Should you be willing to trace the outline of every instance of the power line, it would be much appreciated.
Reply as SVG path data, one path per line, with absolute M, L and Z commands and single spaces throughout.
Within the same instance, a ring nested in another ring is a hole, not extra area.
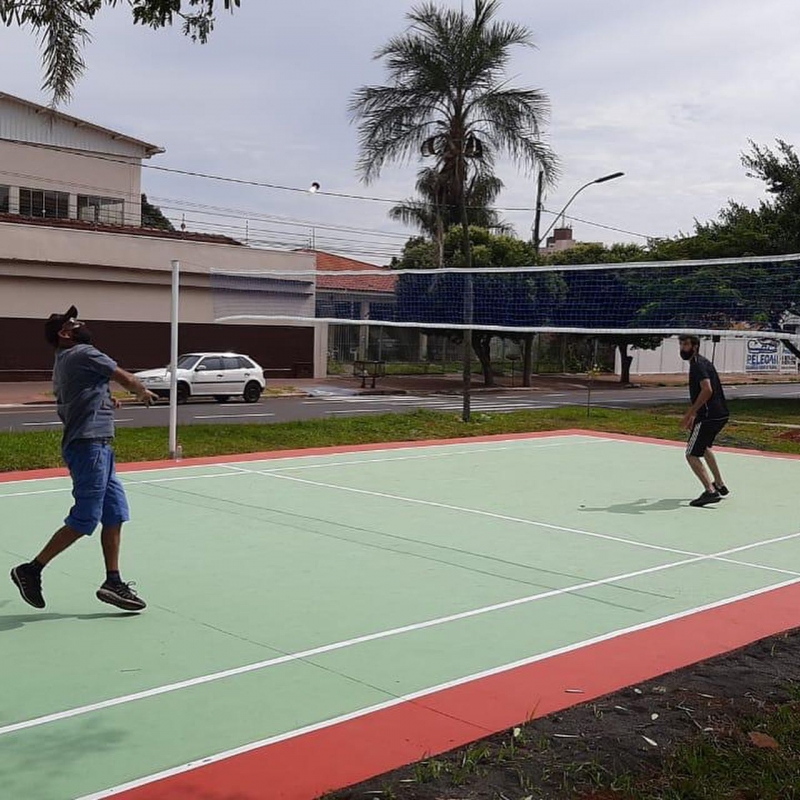
M 306 194 L 308 189 L 251 179 L 246 179 L 203 172 L 141 163 L 142 168 L 160 172 L 233 184 L 301 194 Z M 103 154 L 84 153 L 55 145 L 29 142 L 19 140 L 5 139 L 14 144 L 64 152 L 76 156 L 101 160 L 131 166 L 131 161 Z M 350 193 L 319 190 L 314 194 L 333 198 L 398 205 L 406 201 L 400 199 Z M 647 239 L 654 237 L 567 215 L 567 218 L 592 226 L 636 236 Z M 494 207 L 496 211 L 508 213 L 518 212 L 531 213 L 536 210 L 532 207 Z M 428 205 L 434 205 L 423 201 L 416 201 Z M 546 213 L 557 214 L 549 209 Z

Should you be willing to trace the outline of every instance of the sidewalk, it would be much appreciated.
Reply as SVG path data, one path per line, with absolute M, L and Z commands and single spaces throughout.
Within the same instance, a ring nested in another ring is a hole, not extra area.
M 0 407 L 7 406 L 42 404 L 53 404 L 52 382 L 45 382 L 33 381 L 29 382 L 0 382 Z M 287 379 L 268 379 L 266 396 L 273 394 L 277 396 L 306 396 L 313 388 L 321 388 L 324 382 L 307 379 L 291 380 Z M 125 391 L 115 386 L 115 396 L 117 388 L 122 395 Z

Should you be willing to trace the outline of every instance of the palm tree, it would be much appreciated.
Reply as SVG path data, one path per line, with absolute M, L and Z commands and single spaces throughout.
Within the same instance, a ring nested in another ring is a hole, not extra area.
M 460 212 L 457 204 L 448 195 L 449 184 L 444 176 L 436 168 L 426 167 L 419 172 L 416 187 L 418 197 L 406 200 L 391 208 L 388 213 L 391 219 L 416 228 L 437 244 L 438 266 L 444 266 L 444 233 L 450 228 L 460 223 Z M 513 232 L 512 226 L 502 220 L 498 214 L 491 206 L 503 188 L 503 181 L 489 172 L 474 172 L 467 186 L 466 196 L 469 225 L 493 230 L 498 233 L 509 234 Z
M 549 113 L 549 100 L 541 90 L 509 87 L 506 71 L 513 47 L 533 47 L 532 33 L 523 25 L 495 20 L 500 0 L 474 0 L 474 12 L 440 8 L 428 1 L 408 13 L 409 28 L 378 50 L 375 59 L 384 61 L 390 78 L 386 86 L 365 86 L 355 92 L 349 109 L 358 126 L 360 149 L 359 169 L 365 183 L 375 180 L 389 161 L 407 161 L 420 153 L 436 158 L 436 168 L 448 185 L 447 196 L 456 200 L 463 232 L 464 267 L 471 266 L 467 194 L 469 161 L 489 170 L 497 156 L 506 154 L 526 170 L 542 169 L 547 180 L 553 181 L 557 171 L 555 155 L 541 139 L 541 128 Z M 471 334 L 465 331 L 464 418 L 468 421 L 471 362 Z M 466 279 L 464 323 L 472 322 L 471 281 Z

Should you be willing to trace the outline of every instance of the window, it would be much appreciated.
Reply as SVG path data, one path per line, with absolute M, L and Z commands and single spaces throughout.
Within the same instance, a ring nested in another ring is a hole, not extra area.
M 198 362 L 200 357 L 196 355 L 184 355 L 179 357 L 178 362 L 178 369 L 184 369 L 188 370 L 193 368 Z
M 10 209 L 10 191 L 9 187 L 5 186 L 0 186 L 0 213 L 9 213 Z
M 239 368 L 244 369 L 250 370 L 255 369 L 254 363 L 247 358 L 239 356 L 238 360 L 238 364 Z
M 124 201 L 119 199 L 105 197 L 78 195 L 77 202 L 78 219 L 101 224 L 120 225 L 124 224 Z
M 26 188 L 20 188 L 19 212 L 21 216 L 52 218 L 69 218 L 69 197 L 68 193 L 55 191 Z
M 207 357 L 202 361 L 200 366 L 204 367 L 208 371 L 221 371 L 223 367 L 222 363 L 222 359 L 218 357 Z
M 235 357 L 223 357 L 223 366 L 224 370 L 235 370 L 240 369 L 239 359 Z

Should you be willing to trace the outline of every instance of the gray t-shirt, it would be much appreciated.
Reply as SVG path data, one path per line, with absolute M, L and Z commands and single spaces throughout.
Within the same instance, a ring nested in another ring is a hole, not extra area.
M 108 381 L 118 365 L 112 359 L 91 345 L 79 344 L 69 348 L 57 350 L 53 374 L 53 382 L 58 414 L 64 425 L 62 444 L 65 446 L 80 439 L 105 439 L 114 437 L 114 406 Z

